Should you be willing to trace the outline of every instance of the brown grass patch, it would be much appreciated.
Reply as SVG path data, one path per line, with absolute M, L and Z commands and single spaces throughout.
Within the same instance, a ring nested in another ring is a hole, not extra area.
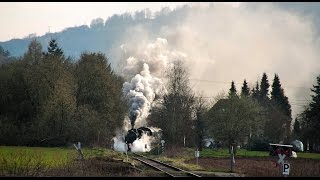
M 278 159 L 277 157 L 254 157 L 250 158 L 246 157 L 236 157 L 235 161 L 234 172 L 241 174 L 252 177 L 280 177 L 283 175 L 280 171 L 280 167 L 275 165 Z M 300 158 L 294 159 L 296 158 L 286 158 L 291 167 L 290 168 L 290 175 L 288 176 L 295 177 L 313 177 L 320 176 L 320 160 L 308 159 Z M 230 158 L 199 158 L 199 165 L 206 169 L 224 171 L 226 172 L 230 170 Z M 188 163 L 194 163 L 197 161 L 194 159 L 188 161 Z
M 68 164 L 66 167 L 62 168 L 51 169 L 46 175 L 47 176 L 97 176 L 110 177 L 133 176 L 139 176 L 139 172 L 131 166 L 131 164 L 123 162 L 124 161 L 119 160 L 115 160 L 111 158 L 105 157 L 95 157 L 90 159 L 82 160 L 76 160 L 72 163 Z

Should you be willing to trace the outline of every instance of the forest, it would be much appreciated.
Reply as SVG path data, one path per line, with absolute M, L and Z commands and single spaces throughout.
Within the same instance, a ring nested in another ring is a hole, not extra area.
M 29 146 L 66 146 L 79 141 L 88 146 L 110 146 L 110 141 L 115 135 L 115 131 L 123 126 L 123 120 L 128 114 L 128 104 L 122 93 L 124 78 L 116 74 L 111 67 L 109 58 L 104 53 L 88 52 L 83 52 L 78 60 L 73 60 L 65 55 L 63 50 L 55 39 L 51 39 L 45 51 L 40 43 L 35 38 L 29 45 L 25 54 L 20 57 L 11 57 L 10 52 L 0 47 L 0 141 L 0 145 Z M 249 87 L 244 77 L 243 84 L 241 90 L 237 90 L 232 80 L 228 94 L 217 95 L 214 103 L 208 101 L 200 95 L 196 94 L 190 86 L 188 69 L 182 61 L 176 61 L 173 67 L 167 71 L 166 77 L 168 80 L 166 86 L 167 92 L 157 106 L 153 106 L 148 117 L 148 125 L 158 127 L 163 130 L 163 136 L 169 144 L 183 145 L 183 136 L 186 140 L 186 146 L 192 147 L 197 146 L 201 149 L 203 139 L 209 137 L 228 144 L 235 143 L 243 146 L 251 150 L 265 150 L 270 142 L 288 143 L 296 138 L 310 145 L 310 150 L 317 150 L 320 139 L 320 134 L 318 130 L 320 126 L 320 75 L 316 78 L 317 83 L 310 88 L 312 95 L 312 100 L 298 116 L 293 120 L 290 103 L 281 84 L 279 75 L 275 73 L 270 83 L 266 73 L 262 72 L 263 76 L 255 87 Z

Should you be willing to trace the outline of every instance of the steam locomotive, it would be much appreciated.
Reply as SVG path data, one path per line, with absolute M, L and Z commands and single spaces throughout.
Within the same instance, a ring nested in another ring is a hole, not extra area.
M 128 150 L 129 151 L 131 151 L 131 146 L 133 142 L 137 139 L 140 139 L 144 133 L 148 135 L 148 136 L 152 136 L 152 132 L 151 129 L 150 129 L 146 127 L 142 127 L 135 129 L 133 128 L 128 131 L 126 136 L 125 137 L 125 143 L 127 144 Z

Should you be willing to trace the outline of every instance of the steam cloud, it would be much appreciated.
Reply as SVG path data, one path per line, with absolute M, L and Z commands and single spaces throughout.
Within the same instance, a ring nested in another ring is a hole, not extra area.
M 126 44 L 131 45 L 125 48 L 131 52 L 141 52 L 142 46 L 136 44 L 145 44 L 153 40 L 155 35 L 166 39 L 169 47 L 178 51 L 188 54 L 188 59 L 187 64 L 190 68 L 190 73 L 191 85 L 196 92 L 200 92 L 207 97 L 213 97 L 222 91 L 228 91 L 232 80 L 234 80 L 239 92 L 245 78 L 252 89 L 255 85 L 256 81 L 260 82 L 263 72 L 267 73 L 270 85 L 272 84 L 275 72 L 279 75 L 281 83 L 292 107 L 293 113 L 293 117 L 300 112 L 302 105 L 307 103 L 310 98 L 310 89 L 314 83 L 320 69 L 320 58 L 319 43 L 312 18 L 307 16 L 281 9 L 275 6 L 271 3 L 255 3 L 252 5 L 249 3 L 242 3 L 236 8 L 232 6 L 224 4 L 214 4 L 214 5 L 202 3 L 201 6 L 194 6 L 186 10 L 188 14 L 176 24 L 167 24 L 163 23 L 157 33 L 146 25 L 141 24 L 133 28 L 127 30 L 127 36 L 124 36 Z
M 130 83 L 126 81 L 123 85 L 123 92 L 126 98 L 129 99 L 130 108 L 129 117 L 131 121 L 132 128 L 134 128 L 137 121 L 137 127 L 141 127 L 147 125 L 145 120 L 149 114 L 149 111 L 151 107 L 151 104 L 155 98 L 156 94 L 161 95 L 164 88 L 162 81 L 158 78 L 152 76 L 150 73 L 148 64 L 144 63 L 143 65 L 143 69 L 140 74 L 138 74 L 132 79 Z
M 173 61 L 178 59 L 183 60 L 187 56 L 183 53 L 169 50 L 167 40 L 161 38 L 157 38 L 155 42 L 147 44 L 144 51 L 143 50 L 141 54 L 135 53 L 137 57 L 130 56 L 127 60 L 127 64 L 124 68 L 124 72 L 128 76 L 135 73 L 142 68 L 141 72 L 133 77 L 130 82 L 125 82 L 123 86 L 123 92 L 125 96 L 129 101 L 130 107 L 130 111 L 129 115 L 131 122 L 132 128 L 136 126 L 141 127 L 147 125 L 147 123 L 145 120 L 149 113 L 152 103 L 156 97 L 161 98 L 166 92 L 166 90 L 162 80 L 157 77 L 161 77 L 164 70 L 171 66 Z M 120 47 L 124 48 L 127 46 L 123 45 Z
M 135 51 L 135 56 L 130 56 L 126 61 L 126 65 L 123 69 L 123 75 L 129 77 L 133 74 L 137 73 L 130 81 L 123 84 L 123 93 L 129 104 L 129 119 L 125 117 L 125 121 L 123 130 L 127 131 L 131 128 L 137 128 L 147 126 L 146 118 L 148 117 L 152 104 L 156 98 L 160 100 L 166 92 L 166 90 L 162 80 L 156 76 L 161 77 L 164 70 L 171 66 L 176 59 L 182 60 L 186 58 L 186 54 L 173 50 L 169 50 L 167 41 L 161 38 L 157 38 L 156 41 L 145 45 L 144 51 Z M 156 138 L 145 135 L 133 142 L 132 147 L 132 151 L 151 151 L 151 142 Z M 114 148 L 120 151 L 123 151 L 123 139 L 119 134 L 114 141 Z M 125 44 L 120 46 L 125 54 L 127 53 Z M 154 132 L 161 130 L 155 127 L 151 128 Z M 127 122 L 130 121 L 130 124 Z
M 320 69 L 320 58 L 319 43 L 312 18 L 307 16 L 281 9 L 270 3 L 260 3 L 253 6 L 249 3 L 243 3 L 238 7 L 222 4 L 209 5 L 205 6 L 203 2 L 200 6 L 194 6 L 186 10 L 188 14 L 176 24 L 162 23 L 162 27 L 155 32 L 147 25 L 141 24 L 127 30 L 122 40 L 121 53 L 115 51 L 116 62 L 122 62 L 121 74 L 128 78 L 134 77 L 130 82 L 124 85 L 124 92 L 131 102 L 130 112 L 137 116 L 135 126 L 146 125 L 145 118 L 148 114 L 155 96 L 162 94 L 166 90 L 162 88 L 153 88 L 162 85 L 163 70 L 168 68 L 172 59 L 189 57 L 185 61 L 190 70 L 190 77 L 192 88 L 197 92 L 201 92 L 204 96 L 213 97 L 221 92 L 229 90 L 232 79 L 236 82 L 237 90 L 240 91 L 244 78 L 249 84 L 250 88 L 255 87 L 255 82 L 260 81 L 263 72 L 267 73 L 270 85 L 272 84 L 275 72 L 279 75 L 281 83 L 292 107 L 293 119 L 301 110 L 302 106 L 310 101 L 310 89 L 314 83 Z M 153 43 L 155 36 L 160 37 Z

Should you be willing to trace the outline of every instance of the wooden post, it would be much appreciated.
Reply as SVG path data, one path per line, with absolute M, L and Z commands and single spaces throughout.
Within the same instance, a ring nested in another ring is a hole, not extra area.
M 81 149 L 81 144 L 79 141 L 78 144 L 79 145 L 73 144 L 76 149 L 79 153 L 80 157 L 79 159 L 83 160 L 84 158 L 83 153 Z
M 230 150 L 231 155 L 230 158 L 230 167 L 232 173 L 233 171 L 233 167 L 235 162 L 234 155 L 234 149 L 233 145 L 231 145 Z

